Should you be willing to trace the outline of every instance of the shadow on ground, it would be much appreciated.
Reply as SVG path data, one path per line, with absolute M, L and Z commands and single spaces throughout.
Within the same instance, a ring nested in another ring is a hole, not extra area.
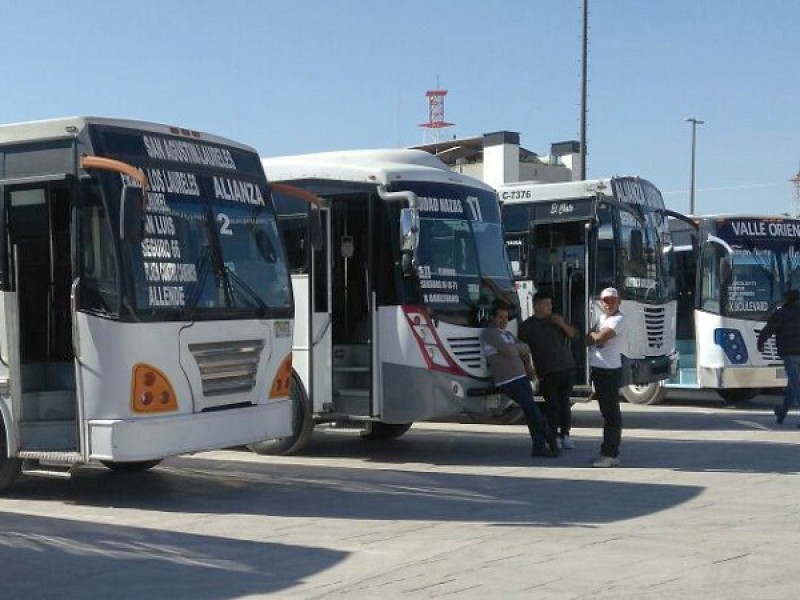
M 145 598 L 191 598 L 195 600 L 218 600 L 271 593 L 296 586 L 302 579 L 332 567 L 346 557 L 346 553 L 326 549 L 261 542 L 256 542 L 52 518 L 2 513 L 0 517 L 0 596 L 7 598 L 65 599 L 78 598 L 140 599 Z

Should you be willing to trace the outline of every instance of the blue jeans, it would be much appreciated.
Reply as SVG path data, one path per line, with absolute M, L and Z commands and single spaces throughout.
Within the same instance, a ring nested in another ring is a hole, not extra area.
M 520 405 L 525 415 L 527 424 L 534 448 L 544 448 L 546 440 L 552 439 L 554 435 L 544 417 L 534 401 L 534 396 L 530 381 L 525 377 L 521 377 L 505 384 L 498 386 L 498 390 Z
M 794 403 L 800 406 L 800 356 L 782 356 L 788 381 L 784 396 L 782 410 L 784 418 Z

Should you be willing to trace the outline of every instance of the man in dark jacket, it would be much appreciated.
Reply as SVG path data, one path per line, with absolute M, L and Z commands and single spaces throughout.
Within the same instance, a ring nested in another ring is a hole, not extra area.
M 787 387 L 782 405 L 774 408 L 775 415 L 778 423 L 782 423 L 787 415 L 792 403 L 800 404 L 800 293 L 796 290 L 791 290 L 786 293 L 784 305 L 771 315 L 766 325 L 759 335 L 757 342 L 758 351 L 762 352 L 766 341 L 775 333 L 778 354 L 783 360 L 788 381 Z
M 540 382 L 540 391 L 545 400 L 546 415 L 551 428 L 558 433 L 561 449 L 573 449 L 574 445 L 570 438 L 571 420 L 571 395 L 573 387 L 573 372 L 576 366 L 571 347 L 570 340 L 578 334 L 578 330 L 565 320 L 563 316 L 553 313 L 552 296 L 546 292 L 540 291 L 533 296 L 534 315 L 525 320 L 519 327 L 518 338 L 530 347 L 535 370 Z

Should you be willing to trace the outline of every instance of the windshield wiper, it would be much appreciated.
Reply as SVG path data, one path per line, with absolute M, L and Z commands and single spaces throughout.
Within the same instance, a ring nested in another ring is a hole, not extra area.
M 228 280 L 250 297 L 250 299 L 255 301 L 255 305 L 251 304 L 251 307 L 257 308 L 259 311 L 259 316 L 264 316 L 270 308 L 256 291 L 251 287 L 232 269 L 226 265 L 223 265 L 224 270 L 228 278 Z

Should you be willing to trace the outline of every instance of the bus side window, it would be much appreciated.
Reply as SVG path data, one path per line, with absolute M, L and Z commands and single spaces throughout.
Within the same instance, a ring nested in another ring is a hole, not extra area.
M 307 216 L 294 216 L 280 216 L 279 223 L 281 232 L 286 251 L 287 260 L 290 271 L 294 274 L 303 274 L 309 272 L 307 245 L 308 230 L 307 227 Z
M 273 197 L 278 220 L 278 225 L 286 253 L 286 257 L 290 272 L 294 274 L 306 274 L 310 272 L 309 255 L 308 248 L 309 242 L 308 223 L 310 208 L 306 201 L 277 192 L 273 192 Z

